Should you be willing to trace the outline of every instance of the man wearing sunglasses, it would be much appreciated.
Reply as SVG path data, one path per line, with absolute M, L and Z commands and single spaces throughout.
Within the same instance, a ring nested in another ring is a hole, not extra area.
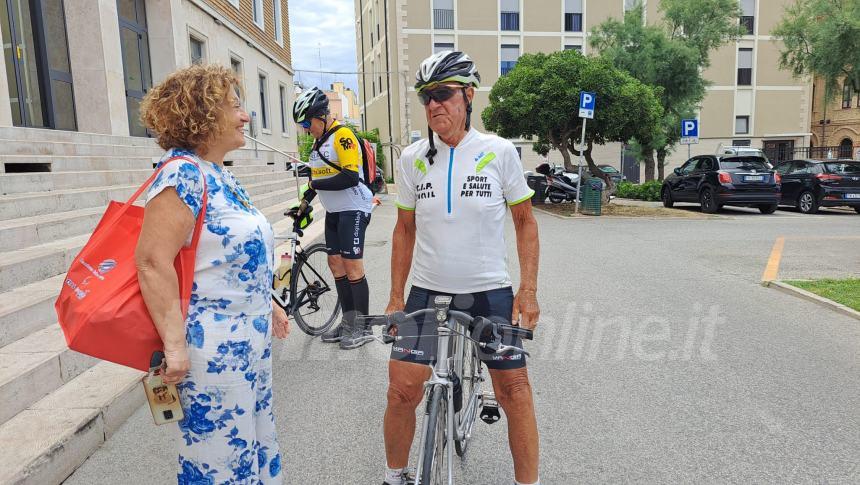
M 369 291 L 362 260 L 366 227 L 369 223 L 373 196 L 367 185 L 363 181 L 362 158 L 358 141 L 351 129 L 342 125 L 329 114 L 328 98 L 322 91 L 315 87 L 299 95 L 293 106 L 293 116 L 296 123 L 308 130 L 315 140 L 309 159 L 311 175 L 304 198 L 309 203 L 318 193 L 326 213 L 325 224 L 325 239 L 328 250 L 328 263 L 334 277 L 337 291 L 343 314 L 343 320 L 339 325 L 322 336 L 322 341 L 330 343 L 339 342 L 342 349 L 353 349 L 367 343 L 365 327 L 356 323 L 355 314 L 368 314 Z
M 429 137 L 406 147 L 396 167 L 398 216 L 393 235 L 390 298 L 386 313 L 414 311 L 432 306 L 435 295 L 453 295 L 453 309 L 534 329 L 540 313 L 536 297 L 539 247 L 537 225 L 531 211 L 531 191 L 527 185 L 514 144 L 495 135 L 483 134 L 470 127 L 472 102 L 481 78 L 472 60 L 462 52 L 445 51 L 422 61 L 415 86 L 428 122 Z M 415 409 L 422 399 L 424 382 L 431 376 L 428 365 L 435 356 L 435 325 L 427 321 L 403 326 L 397 330 L 402 337 L 392 349 L 389 365 L 388 403 L 383 424 L 387 462 L 384 485 L 404 485 L 412 479 L 405 472 L 416 425 Z M 490 373 L 495 394 L 507 417 L 509 442 L 517 484 L 538 484 L 538 435 L 531 388 L 523 355 L 481 355 Z M 506 266 L 505 219 L 509 208 L 513 218 L 520 266 L 520 284 L 515 296 Z M 411 270 L 413 285 L 404 302 L 404 287 Z M 522 347 L 519 338 L 512 337 L 504 343 Z

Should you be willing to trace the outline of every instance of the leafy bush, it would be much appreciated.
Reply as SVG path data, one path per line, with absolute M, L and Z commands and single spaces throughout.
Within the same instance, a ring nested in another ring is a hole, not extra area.
M 616 196 L 622 198 L 636 199 L 648 201 L 659 201 L 662 186 L 662 182 L 655 180 L 639 184 L 635 184 L 625 181 L 619 183 L 617 187 Z

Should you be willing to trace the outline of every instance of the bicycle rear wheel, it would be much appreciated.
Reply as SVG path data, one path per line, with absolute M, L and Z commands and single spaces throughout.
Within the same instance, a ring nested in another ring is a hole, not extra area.
M 460 411 L 455 414 L 455 425 L 458 433 L 454 436 L 455 450 L 458 456 L 463 457 L 466 452 L 478 411 L 483 378 L 481 365 L 474 342 L 460 337 L 458 345 L 462 346 L 455 355 L 455 371 L 460 379 L 462 400 Z
M 291 295 L 293 299 L 291 306 L 294 319 L 301 330 L 312 336 L 318 336 L 327 331 L 334 323 L 340 311 L 337 293 L 334 287 L 334 278 L 328 266 L 328 256 L 325 245 L 317 243 L 312 245 L 300 252 L 295 253 L 297 261 L 292 272 L 291 283 Z
M 427 410 L 425 415 L 426 433 L 423 438 L 423 456 L 421 457 L 422 469 L 416 485 L 438 485 L 447 484 L 447 474 L 448 464 L 446 448 L 447 442 L 447 389 L 441 385 L 435 385 L 432 390 L 428 399 Z

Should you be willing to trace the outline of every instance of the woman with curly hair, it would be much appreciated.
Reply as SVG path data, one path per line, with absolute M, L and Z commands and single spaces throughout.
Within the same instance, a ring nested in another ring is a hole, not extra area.
M 289 332 L 289 323 L 283 310 L 271 303 L 270 288 L 273 275 L 274 247 L 272 227 L 224 164 L 225 154 L 244 145 L 244 125 L 250 121 L 238 98 L 239 82 L 230 70 L 218 65 L 197 65 L 176 71 L 148 93 L 141 106 L 141 120 L 157 135 L 159 145 L 167 151 L 158 166 L 165 165 L 147 192 L 143 227 L 135 254 L 142 294 L 164 344 L 166 366 L 164 382 L 178 384 L 185 417 L 180 423 L 178 483 L 282 483 L 281 458 L 272 409 L 271 334 L 284 339 Z M 182 246 L 189 244 L 206 192 L 205 220 L 197 248 L 193 288 L 187 317 L 183 320 L 174 260 Z

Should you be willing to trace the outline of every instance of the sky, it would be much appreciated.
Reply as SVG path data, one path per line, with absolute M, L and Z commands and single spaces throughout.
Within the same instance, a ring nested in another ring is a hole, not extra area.
M 356 57 L 355 17 L 353 0 L 290 0 L 289 5 L 290 28 L 292 59 L 295 72 L 294 80 L 306 86 L 318 86 L 328 90 L 332 82 L 341 81 L 357 92 L 358 86 L 356 75 L 341 75 L 321 74 L 314 72 L 305 72 L 301 70 L 320 71 L 355 72 L 357 68 Z

